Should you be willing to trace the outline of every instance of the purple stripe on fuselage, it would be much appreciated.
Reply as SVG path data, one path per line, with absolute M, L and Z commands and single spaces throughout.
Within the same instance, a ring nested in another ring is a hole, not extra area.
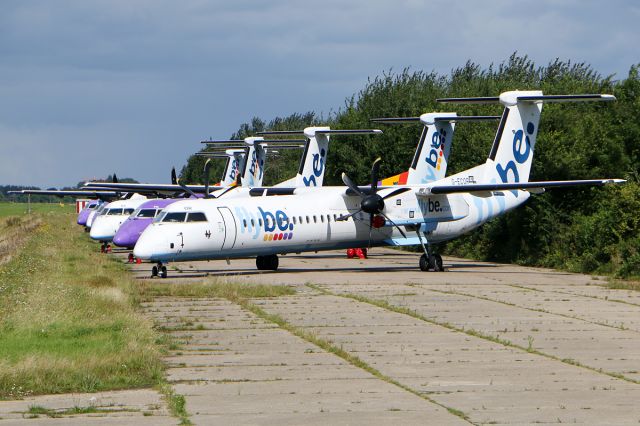
M 142 233 L 153 221 L 154 217 L 135 217 L 131 216 L 120 226 L 113 239 L 114 244 L 121 247 L 133 248 Z M 178 199 L 158 199 L 150 200 L 140 205 L 139 210 L 150 209 L 161 209 L 177 201 L 184 200 L 184 198 Z
M 77 224 L 85 226 L 87 222 L 90 213 L 96 209 L 99 204 L 99 203 L 92 202 L 80 211 L 77 218 Z M 95 206 L 94 208 L 90 208 L 90 206 Z

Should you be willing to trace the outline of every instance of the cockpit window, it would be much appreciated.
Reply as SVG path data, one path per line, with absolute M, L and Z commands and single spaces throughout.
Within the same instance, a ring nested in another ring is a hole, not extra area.
M 107 210 L 106 215 L 122 215 L 123 213 L 123 209 L 121 208 L 113 208 Z
M 160 211 L 160 213 L 155 217 L 153 221 L 154 223 L 161 222 L 164 218 L 166 216 L 167 212 Z
M 134 211 L 134 209 L 132 208 L 125 208 L 124 210 L 124 214 L 127 215 L 131 215 Z
M 182 212 L 168 212 L 164 217 L 162 220 L 163 223 L 167 223 L 172 222 L 172 223 L 179 222 L 184 222 L 186 217 L 186 213 Z
M 137 214 L 135 217 L 142 218 L 151 218 L 155 217 L 157 210 L 155 209 L 141 209 Z
M 187 222 L 205 222 L 208 220 L 207 219 L 204 213 L 200 212 L 190 212 L 187 217 Z

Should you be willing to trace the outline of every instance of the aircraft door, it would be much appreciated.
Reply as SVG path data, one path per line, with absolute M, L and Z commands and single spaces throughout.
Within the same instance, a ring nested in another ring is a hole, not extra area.
M 225 207 L 217 207 L 223 219 L 225 228 L 225 236 L 223 244 L 221 249 L 230 249 L 234 247 L 236 241 L 236 237 L 237 229 L 235 219 L 229 208 Z

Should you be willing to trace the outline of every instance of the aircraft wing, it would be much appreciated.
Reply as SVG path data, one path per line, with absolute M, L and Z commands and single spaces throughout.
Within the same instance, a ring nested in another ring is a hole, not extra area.
M 483 192 L 517 190 L 525 190 L 534 193 L 544 192 L 545 189 L 581 186 L 601 186 L 609 184 L 620 184 L 626 182 L 626 180 L 620 179 L 597 179 L 593 180 L 578 180 L 556 181 L 523 182 L 517 183 L 476 184 L 464 185 L 438 185 L 430 187 L 420 191 L 423 195 L 434 194 L 471 193 Z
M 148 184 L 126 183 L 91 182 L 87 182 L 83 187 L 87 188 L 125 192 L 146 193 L 156 193 L 170 195 L 177 193 L 181 193 L 185 192 L 182 186 L 175 184 Z M 205 185 L 186 185 L 187 188 L 196 193 L 205 193 Z M 210 186 L 211 191 L 219 190 L 221 188 Z
M 22 194 L 45 195 L 51 195 L 60 197 L 69 196 L 81 196 L 89 198 L 96 198 L 105 199 L 114 198 L 118 197 L 118 193 L 114 191 L 94 190 L 21 190 L 19 191 L 8 191 L 9 194 Z

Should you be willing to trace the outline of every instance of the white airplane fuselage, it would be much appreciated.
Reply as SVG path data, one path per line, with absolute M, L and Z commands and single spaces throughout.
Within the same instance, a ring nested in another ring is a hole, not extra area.
M 360 206 L 360 197 L 345 194 L 345 187 L 299 188 L 294 195 L 239 198 L 179 201 L 165 208 L 163 213 L 187 213 L 204 213 L 207 221 L 163 222 L 162 216 L 144 231 L 134 249 L 135 257 L 157 262 L 249 257 L 263 255 L 329 250 L 360 246 L 409 245 L 420 244 L 416 231 L 421 230 L 424 239 L 431 243 L 452 239 L 521 204 L 531 195 L 525 191 L 509 191 L 497 196 L 483 197 L 470 194 L 420 195 L 425 186 L 416 186 L 401 194 L 386 200 L 385 214 L 398 225 L 406 229 L 407 239 L 388 223 L 380 228 L 369 228 L 369 214 L 362 212 L 345 221 L 336 221 L 338 217 L 357 211 Z M 393 189 L 384 189 L 379 194 L 383 196 Z

